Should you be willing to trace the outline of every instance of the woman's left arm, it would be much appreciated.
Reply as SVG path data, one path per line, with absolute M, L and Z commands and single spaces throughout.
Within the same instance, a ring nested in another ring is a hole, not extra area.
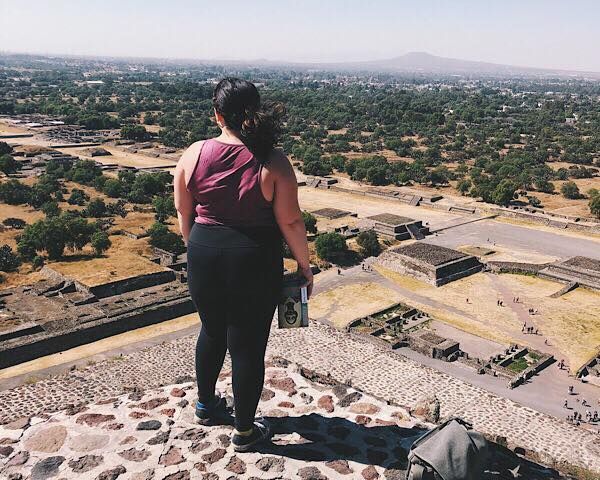
M 187 188 L 189 180 L 192 174 L 202 147 L 202 141 L 193 144 L 183 153 L 176 167 L 174 174 L 174 200 L 178 218 L 179 226 L 185 244 L 187 245 L 191 228 L 193 225 L 195 213 L 195 203 L 192 195 Z

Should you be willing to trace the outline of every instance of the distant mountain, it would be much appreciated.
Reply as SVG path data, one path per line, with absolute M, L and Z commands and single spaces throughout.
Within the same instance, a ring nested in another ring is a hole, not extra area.
M 295 63 L 264 61 L 256 62 L 255 64 L 270 66 L 288 66 L 299 68 L 340 71 L 366 71 L 398 73 L 447 74 L 474 76 L 478 75 L 491 76 L 570 76 L 600 78 L 600 73 L 526 67 L 515 66 L 476 61 L 463 60 L 438 56 L 423 52 L 411 52 L 400 56 L 388 59 L 356 62 L 310 63 Z M 252 62 L 242 62 L 247 64 Z

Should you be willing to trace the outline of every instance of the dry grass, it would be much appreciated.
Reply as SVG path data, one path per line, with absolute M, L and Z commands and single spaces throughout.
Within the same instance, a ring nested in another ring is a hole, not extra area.
M 53 262 L 49 265 L 54 269 L 88 286 L 93 286 L 138 275 L 162 271 L 166 269 L 142 255 L 149 254 L 149 248 L 145 240 L 134 240 L 127 237 L 117 235 L 110 237 L 112 244 L 111 248 L 101 257 L 94 257 L 90 248 L 86 247 L 80 254 L 59 262 Z
M 538 341 L 540 337 L 530 338 L 521 334 L 522 321 L 510 306 L 510 298 L 506 298 L 499 292 L 497 281 L 507 291 L 519 297 L 524 307 L 532 306 L 540 312 L 530 319 L 545 337 L 568 361 L 572 371 L 576 370 L 594 355 L 600 344 L 600 293 L 580 288 L 558 298 L 548 297 L 561 288 L 561 284 L 535 277 L 507 274 L 496 277 L 481 273 L 457 280 L 441 287 L 435 287 L 376 265 L 378 272 L 403 288 L 436 302 L 433 306 L 422 301 L 416 296 L 402 296 L 401 300 L 430 314 L 435 318 L 467 332 L 505 344 L 511 343 L 528 344 L 530 340 Z M 500 309 L 496 304 L 497 299 L 503 299 L 506 306 Z M 447 309 L 438 306 L 443 304 Z
M 501 309 L 496 307 L 496 301 L 499 297 L 484 274 L 478 274 L 455 281 L 440 287 L 436 287 L 390 270 L 377 265 L 373 267 L 382 275 L 405 289 L 437 302 L 437 305 L 445 305 L 452 307 L 454 311 L 450 311 L 421 301 L 415 296 L 403 296 L 399 294 L 404 302 L 430 314 L 432 317 L 475 335 L 505 344 L 510 343 L 510 336 L 506 332 L 520 332 L 521 324 L 514 313 L 505 308 Z M 469 297 L 469 304 L 465 301 Z
M 560 289 L 563 285 L 534 277 L 507 274 L 501 276 L 502 281 L 509 284 L 524 299 L 539 308 L 539 315 L 535 316 L 534 321 L 550 342 L 563 352 L 568 361 L 572 371 L 576 370 L 594 355 L 600 345 L 600 293 L 583 288 L 579 288 L 558 298 L 550 298 L 549 295 Z
M 391 290 L 375 283 L 357 283 L 345 285 L 319 294 L 310 299 L 309 312 L 311 318 L 328 320 L 337 328 L 345 328 L 353 320 L 376 312 L 397 303 L 397 295 Z

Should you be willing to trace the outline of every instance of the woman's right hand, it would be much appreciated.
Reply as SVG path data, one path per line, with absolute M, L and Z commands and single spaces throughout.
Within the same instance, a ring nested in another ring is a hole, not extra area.
M 298 268 L 298 272 L 304 277 L 305 281 L 302 286 L 307 288 L 307 297 L 310 298 L 312 293 L 313 287 L 313 275 L 312 270 L 310 266 L 306 267 L 303 268 L 299 266 Z

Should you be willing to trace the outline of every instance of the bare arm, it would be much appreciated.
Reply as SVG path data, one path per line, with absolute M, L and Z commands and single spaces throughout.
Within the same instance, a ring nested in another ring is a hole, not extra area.
M 185 244 L 187 245 L 191 228 L 193 225 L 195 213 L 195 203 L 192 194 L 187 190 L 187 185 L 195 167 L 203 142 L 196 142 L 189 147 L 182 155 L 176 167 L 174 174 L 174 200 L 178 218 L 179 226 Z
M 276 158 L 268 168 L 273 174 L 274 186 L 273 208 L 276 220 L 284 238 L 288 245 L 293 256 L 296 260 L 300 271 L 307 281 L 309 297 L 312 291 L 313 277 L 310 267 L 306 229 L 298 202 L 298 190 L 296 177 L 292 167 L 287 158 L 282 155 Z

